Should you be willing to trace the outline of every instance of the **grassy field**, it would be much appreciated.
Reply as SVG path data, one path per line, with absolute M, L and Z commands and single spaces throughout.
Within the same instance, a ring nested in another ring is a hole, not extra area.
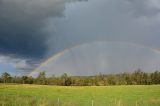
M 160 85 L 140 86 L 142 85 L 130 86 L 119 86 L 93 87 L 68 87 L 50 86 L 30 85 L 2 85 L 1 83 L 0 88 L 0 106 L 160 106 Z

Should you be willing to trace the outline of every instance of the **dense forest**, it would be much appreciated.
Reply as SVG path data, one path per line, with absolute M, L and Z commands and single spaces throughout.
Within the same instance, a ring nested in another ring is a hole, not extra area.
M 143 72 L 141 69 L 139 69 L 131 73 L 127 72 L 115 74 L 104 74 L 100 73 L 94 76 L 69 76 L 65 73 L 60 76 L 56 76 L 54 75 L 50 77 L 47 77 L 45 73 L 46 72 L 40 72 L 38 76 L 37 77 L 27 76 L 12 76 L 8 73 L 6 72 L 2 73 L 0 79 L 0 83 L 8 83 L 25 84 L 33 84 L 46 85 L 50 85 L 67 86 L 99 86 L 116 85 L 145 85 L 156 84 L 160 84 L 160 72 L 158 71 L 157 71 L 150 73 Z

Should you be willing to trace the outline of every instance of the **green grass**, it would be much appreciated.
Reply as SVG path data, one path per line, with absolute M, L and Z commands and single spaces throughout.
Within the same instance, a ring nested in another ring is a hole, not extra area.
M 1 83 L 0 88 L 0 106 L 58 106 L 58 97 L 59 99 L 59 106 L 92 106 L 92 99 L 94 102 L 94 106 L 160 106 L 160 85 L 149 85 L 143 86 L 145 85 L 124 86 L 107 86 L 87 87 L 68 87 L 50 86 L 30 85 L 2 85 Z

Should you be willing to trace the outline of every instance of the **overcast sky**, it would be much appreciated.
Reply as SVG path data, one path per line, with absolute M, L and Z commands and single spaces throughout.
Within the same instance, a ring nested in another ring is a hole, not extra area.
M 159 69 L 158 64 L 159 60 L 158 55 L 160 54 L 156 52 L 152 49 L 160 49 L 160 43 L 160 1 L 158 0 L 87 0 L 29 0 L 0 0 L 0 72 L 4 72 L 4 70 L 9 72 L 22 74 L 25 73 L 29 73 L 42 62 L 46 60 L 49 57 L 69 48 L 86 43 L 89 43 L 101 41 L 106 42 L 123 42 L 125 46 L 121 47 L 121 46 L 116 49 L 117 54 L 114 54 L 114 50 L 108 48 L 115 48 L 116 43 L 109 44 L 105 43 L 101 48 L 109 49 L 107 50 L 115 55 L 109 55 L 110 59 L 105 59 L 105 57 L 108 55 L 103 53 L 104 58 L 99 59 L 103 61 L 105 60 L 106 64 L 116 60 L 121 61 L 122 52 L 126 54 L 122 57 L 130 56 L 131 47 L 133 51 L 142 46 L 148 50 L 138 49 L 139 52 L 133 55 L 132 54 L 133 58 L 128 59 L 127 62 L 133 64 L 136 62 L 137 65 L 134 67 L 126 66 L 125 68 L 124 63 L 120 65 L 118 61 L 111 65 L 106 69 L 120 71 L 139 67 L 142 68 L 149 63 L 144 62 L 151 60 L 157 62 L 144 70 L 154 70 Z M 144 56 L 147 53 L 147 60 L 138 61 L 133 59 L 142 57 L 142 52 Z M 81 74 L 81 71 L 77 71 L 73 74 Z M 90 48 L 92 48 L 94 53 L 94 47 L 90 46 L 86 51 Z M 93 53 L 92 56 L 98 58 L 96 54 Z M 103 47 L 107 44 L 111 47 Z M 135 43 L 138 46 L 130 46 Z M 100 71 L 94 70 L 95 73 Z M 83 49 L 79 49 L 84 53 Z M 62 61 L 64 59 L 59 59 Z M 80 62 L 77 64 L 81 64 Z M 116 69 L 114 68 L 116 65 Z

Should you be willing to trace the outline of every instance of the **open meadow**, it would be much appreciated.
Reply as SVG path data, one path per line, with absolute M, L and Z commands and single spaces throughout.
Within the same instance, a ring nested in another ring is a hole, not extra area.
M 53 86 L 37 85 L 2 85 L 1 83 L 0 88 L 0 106 L 160 106 L 160 85 L 143 85 L 123 86 L 100 86 L 72 87 Z

